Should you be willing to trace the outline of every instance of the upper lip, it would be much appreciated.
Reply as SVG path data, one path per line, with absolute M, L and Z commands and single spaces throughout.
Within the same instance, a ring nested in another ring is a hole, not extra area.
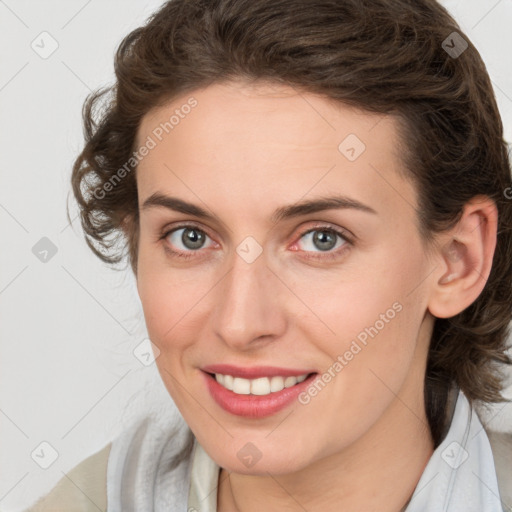
M 309 370 L 286 368 L 267 366 L 245 367 L 240 367 L 228 364 L 217 364 L 213 365 L 208 365 L 201 368 L 204 372 L 211 373 L 215 373 L 248 379 L 252 379 L 264 377 L 283 376 L 300 376 L 306 374 L 314 373 L 314 370 Z

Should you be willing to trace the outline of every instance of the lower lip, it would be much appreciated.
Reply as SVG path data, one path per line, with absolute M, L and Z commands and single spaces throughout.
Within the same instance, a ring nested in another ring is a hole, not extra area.
M 314 373 L 310 375 L 302 382 L 290 387 L 277 392 L 273 392 L 268 395 L 251 395 L 237 394 L 227 389 L 218 383 L 215 378 L 206 372 L 202 372 L 206 381 L 207 387 L 212 397 L 218 405 L 228 412 L 235 415 L 250 418 L 260 418 L 272 415 L 285 408 L 297 399 L 298 395 L 306 389 L 318 374 Z

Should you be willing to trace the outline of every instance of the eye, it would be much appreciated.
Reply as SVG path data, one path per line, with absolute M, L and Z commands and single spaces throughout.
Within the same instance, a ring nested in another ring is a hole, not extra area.
M 338 253 L 337 249 L 343 250 L 345 246 L 350 245 L 350 241 L 345 233 L 329 227 L 322 227 L 320 228 L 311 229 L 302 234 L 298 242 L 294 245 L 293 249 L 308 252 Z
M 213 240 L 202 230 L 194 226 L 183 226 L 167 232 L 164 237 L 171 247 L 177 248 L 177 251 L 170 249 L 171 251 L 179 254 L 179 252 L 193 252 L 213 245 Z M 205 245 L 209 239 L 211 245 Z

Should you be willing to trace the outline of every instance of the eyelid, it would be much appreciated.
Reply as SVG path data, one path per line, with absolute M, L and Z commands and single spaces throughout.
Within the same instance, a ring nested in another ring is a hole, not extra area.
M 337 233 L 344 238 L 347 242 L 352 244 L 356 241 L 357 237 L 350 231 L 345 228 L 323 221 L 311 221 L 314 223 L 307 228 L 299 228 L 295 231 L 298 231 L 297 235 L 293 235 L 295 241 L 294 243 L 305 235 L 313 231 L 327 230 L 331 230 Z
M 198 223 L 194 221 L 180 221 L 169 225 L 165 225 L 161 230 L 159 235 L 159 239 L 164 239 L 171 234 L 171 233 L 180 229 L 193 228 L 203 232 L 211 239 L 217 243 L 214 237 L 210 234 L 209 229 Z

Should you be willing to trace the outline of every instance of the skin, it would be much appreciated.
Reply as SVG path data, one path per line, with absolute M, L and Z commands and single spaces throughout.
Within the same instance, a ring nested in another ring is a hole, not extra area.
M 161 352 L 156 360 L 163 382 L 200 444 L 220 467 L 218 511 L 400 511 L 406 505 L 432 453 L 433 445 L 424 408 L 423 382 L 434 317 L 455 315 L 474 301 L 486 282 L 495 245 L 496 209 L 486 197 L 468 204 L 459 224 L 427 247 L 419 232 L 416 213 L 417 191 L 402 173 L 396 119 L 349 108 L 284 86 L 230 82 L 195 91 L 147 113 L 139 128 L 137 140 L 141 143 L 192 95 L 199 103 L 140 163 L 137 170 L 140 216 L 137 282 L 149 335 Z M 252 419 L 237 417 L 221 409 L 208 394 L 200 367 L 225 362 L 240 366 L 268 365 L 326 372 L 366 327 L 372 326 L 397 302 L 402 308 L 306 406 L 297 402 L 268 418 Z M 324 210 L 274 222 L 270 217 L 277 208 L 338 193 L 372 208 L 374 213 L 349 208 Z M 207 220 L 159 206 L 142 206 L 155 193 L 176 197 L 206 209 L 217 218 Z M 351 242 L 335 235 L 336 247 L 323 252 L 305 232 L 338 229 L 350 234 Z M 183 231 L 167 234 L 190 223 L 207 234 L 203 248 L 191 249 L 180 242 Z M 367 147 L 352 163 L 337 148 L 348 134 L 355 134 Z M 254 238 L 264 251 L 253 263 L 247 263 L 235 250 L 248 235 Z M 249 441 L 263 454 L 255 465 L 247 469 L 236 454 Z M 169 249 L 190 255 L 186 260 L 170 253 Z

